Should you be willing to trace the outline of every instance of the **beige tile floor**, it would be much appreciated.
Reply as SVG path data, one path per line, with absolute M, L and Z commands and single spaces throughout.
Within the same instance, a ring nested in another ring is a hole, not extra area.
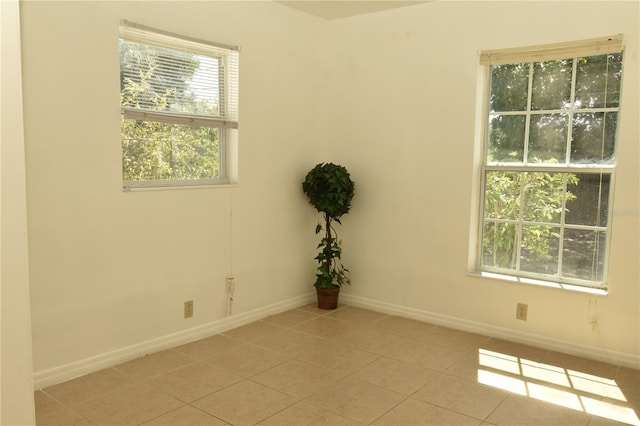
M 369 425 L 590 425 L 640 424 L 640 375 L 638 371 L 446 328 L 354 307 L 342 306 L 334 311 L 320 311 L 312 304 L 263 319 L 225 333 L 140 358 L 35 392 L 37 425 Z

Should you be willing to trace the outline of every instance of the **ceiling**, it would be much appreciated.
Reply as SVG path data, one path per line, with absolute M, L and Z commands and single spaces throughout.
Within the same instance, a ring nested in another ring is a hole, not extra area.
M 434 0 L 418 1 L 407 1 L 359 0 L 299 0 L 295 1 L 276 1 L 279 3 L 316 16 L 329 20 L 331 20 L 377 12 L 390 9 L 414 5 L 428 2 Z

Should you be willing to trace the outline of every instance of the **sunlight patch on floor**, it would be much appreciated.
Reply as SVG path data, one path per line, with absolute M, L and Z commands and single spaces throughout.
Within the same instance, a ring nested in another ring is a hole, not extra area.
M 590 414 L 634 425 L 640 425 L 640 420 L 633 409 L 608 402 L 587 397 L 580 397 L 585 407 L 585 411 Z
M 521 395 L 528 395 L 524 380 L 518 379 L 504 375 L 499 374 L 485 370 L 478 370 L 478 382 L 490 386 Z
M 510 392 L 601 417 L 636 426 L 640 426 L 640 420 L 633 409 L 613 402 L 603 400 L 603 398 L 620 401 L 620 403 L 627 402 L 627 398 L 614 380 L 578 371 L 538 362 L 498 352 L 480 349 L 478 354 L 479 364 L 477 378 L 479 383 Z

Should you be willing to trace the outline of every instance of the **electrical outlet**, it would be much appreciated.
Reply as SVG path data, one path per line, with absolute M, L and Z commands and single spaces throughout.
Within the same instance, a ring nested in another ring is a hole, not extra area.
M 528 305 L 526 304 L 521 303 L 517 303 L 516 318 L 516 319 L 526 321 L 527 319 L 528 309 Z
M 225 293 L 228 294 L 232 294 L 235 290 L 235 277 L 229 276 L 226 278 L 225 289 Z
M 185 301 L 184 304 L 184 316 L 185 320 L 187 318 L 193 317 L 194 308 L 193 307 L 193 301 L 191 300 L 189 301 Z

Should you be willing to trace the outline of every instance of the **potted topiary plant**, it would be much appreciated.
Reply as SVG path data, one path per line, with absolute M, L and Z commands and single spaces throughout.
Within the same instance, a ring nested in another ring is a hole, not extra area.
M 315 258 L 318 263 L 315 285 L 318 297 L 318 307 L 322 309 L 336 309 L 338 296 L 341 285 L 350 284 L 349 270 L 341 263 L 342 243 L 338 238 L 333 223 L 341 224 L 340 217 L 349 212 L 352 199 L 355 193 L 355 185 L 345 167 L 331 163 L 319 163 L 306 176 L 302 186 L 304 192 L 307 196 L 311 205 L 323 215 L 323 223 L 318 223 L 315 230 L 317 235 L 324 230 L 324 235 L 317 247 L 320 251 Z

